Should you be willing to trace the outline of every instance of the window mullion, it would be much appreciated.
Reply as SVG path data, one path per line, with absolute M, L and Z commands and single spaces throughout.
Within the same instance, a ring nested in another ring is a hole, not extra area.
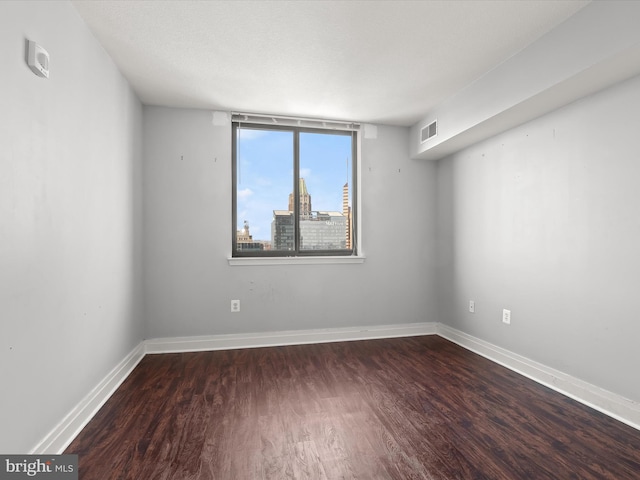
M 358 223 L 359 205 L 357 205 L 358 193 L 357 174 L 358 162 L 357 158 L 358 154 L 358 135 L 355 131 L 351 133 L 351 173 L 349 181 L 350 181 L 351 198 L 350 199 L 351 207 L 350 211 L 351 217 L 348 221 L 350 225 L 350 234 L 351 250 L 355 252 L 359 251 L 359 245 L 357 244 L 358 234 L 357 227 Z
M 294 198 L 292 203 L 294 207 L 294 250 L 297 256 L 301 249 L 300 232 L 300 171 L 299 138 L 299 129 L 293 129 L 294 155 L 294 166 L 293 171 L 294 183 L 293 194 Z
M 237 172 L 239 160 L 238 148 L 240 143 L 238 138 L 241 126 L 235 123 L 232 127 L 232 156 L 233 160 L 232 177 L 232 182 L 234 194 L 232 198 L 232 251 L 234 254 L 238 251 L 237 238 Z

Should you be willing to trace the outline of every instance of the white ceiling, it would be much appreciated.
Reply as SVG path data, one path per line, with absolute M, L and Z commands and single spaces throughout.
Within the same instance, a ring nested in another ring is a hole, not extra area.
M 415 1 L 192 1 L 118 1 L 72 0 L 73 4 L 145 104 L 337 119 L 410 126 L 420 120 L 429 110 L 528 45 L 589 3 L 581 0 Z

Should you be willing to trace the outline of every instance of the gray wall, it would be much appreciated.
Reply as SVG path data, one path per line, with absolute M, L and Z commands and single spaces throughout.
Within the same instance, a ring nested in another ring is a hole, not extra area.
M 363 243 L 367 258 L 364 264 L 330 265 L 229 266 L 227 261 L 231 246 L 231 126 L 212 126 L 212 112 L 151 107 L 144 107 L 144 279 L 147 331 L 148 337 L 159 337 L 291 330 L 436 321 L 435 252 L 435 192 L 436 164 L 409 160 L 408 129 L 379 126 L 376 139 L 364 139 L 362 157 L 362 205 Z M 241 299 L 241 313 L 230 314 L 230 299 Z
M 2 66 L 0 108 L 0 257 L 0 452 L 28 452 L 143 338 L 291 330 L 438 321 L 640 402 L 640 384 L 634 380 L 640 359 L 636 345 L 640 330 L 633 304 L 640 288 L 639 160 L 640 78 L 633 79 L 435 163 L 409 160 L 409 129 L 379 126 L 376 138 L 362 140 L 362 220 L 365 263 L 352 265 L 230 266 L 231 194 L 230 127 L 213 126 L 211 112 L 141 106 L 127 84 L 68 2 L 0 2 L 0 58 Z M 24 63 L 25 38 L 38 40 L 51 54 L 51 79 L 36 78 Z M 501 324 L 501 308 L 512 309 L 512 325 Z M 228 301 L 239 297 L 243 311 L 231 315 Z M 476 314 L 466 312 L 469 299 L 476 300 Z
M 465 332 L 636 401 L 640 401 L 640 383 L 636 374 L 640 361 L 640 316 L 636 310 L 640 281 L 640 142 L 640 78 L 634 78 L 455 154 L 438 162 L 439 298 L 440 321 Z M 501 323 L 502 308 L 512 310 L 511 326 Z M 468 313 L 468 300 L 476 300 L 476 314 Z
M 68 2 L 11 2 L 1 1 L 0 6 L 0 83 L 0 378 L 0 453 L 27 453 L 121 361 L 142 338 L 140 299 L 141 198 L 138 185 L 141 180 L 141 106 L 126 82 Z M 51 54 L 51 77 L 47 80 L 35 76 L 25 63 L 25 42 L 26 38 L 38 41 Z

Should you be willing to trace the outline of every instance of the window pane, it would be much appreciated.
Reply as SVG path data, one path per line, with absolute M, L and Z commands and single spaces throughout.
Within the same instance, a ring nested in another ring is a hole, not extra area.
M 299 186 L 300 246 L 301 250 L 351 250 L 352 224 L 351 212 L 352 202 L 352 138 L 350 134 L 316 133 L 300 132 Z
M 234 122 L 234 157 L 235 243 L 234 256 L 258 256 L 321 255 L 348 255 L 355 252 L 353 227 L 355 214 L 353 209 L 354 187 L 354 133 L 350 131 L 321 131 L 295 126 L 243 124 Z
M 269 250 L 294 250 L 294 228 L 292 215 L 288 210 L 288 198 L 293 186 L 294 144 L 292 131 L 284 131 L 239 127 L 237 131 L 236 162 L 236 192 L 237 248 L 238 252 Z

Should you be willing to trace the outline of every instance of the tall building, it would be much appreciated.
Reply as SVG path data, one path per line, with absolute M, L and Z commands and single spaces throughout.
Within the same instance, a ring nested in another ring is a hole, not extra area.
M 315 212 L 311 212 L 311 216 L 306 219 L 300 219 L 301 250 L 342 250 L 346 248 L 345 234 L 347 219 L 342 213 L 333 211 L 319 211 Z
M 311 201 L 311 197 L 307 190 L 306 183 L 304 178 L 300 178 L 299 183 L 299 194 L 300 206 L 299 204 L 301 218 L 305 218 L 311 215 L 312 208 Z M 289 198 L 288 211 L 293 213 L 294 209 L 294 194 L 293 192 L 289 194 Z
M 300 213 L 299 225 L 300 233 L 300 249 L 305 250 L 334 250 L 351 248 L 350 215 L 348 184 L 343 187 L 343 212 L 329 211 L 312 211 L 311 206 L 311 196 L 307 189 L 305 180 L 301 178 L 299 183 Z M 294 195 L 292 192 L 289 196 L 289 210 L 274 210 L 272 224 L 272 250 L 291 250 L 295 249 L 294 226 Z
M 306 217 L 300 219 L 299 224 L 301 243 L 299 247 L 303 250 L 340 250 L 346 248 L 345 234 L 347 222 L 347 218 L 341 212 L 329 211 L 312 211 Z M 272 250 L 291 250 L 295 249 L 294 226 L 294 219 L 293 212 L 282 210 L 274 210 L 272 225 Z
M 294 227 L 293 212 L 291 211 L 279 210 L 273 210 L 273 218 L 271 226 L 271 237 L 272 249 L 280 251 L 285 250 L 293 250 L 295 245 L 294 236 Z
M 349 188 L 347 182 L 343 187 L 343 211 L 342 213 L 346 220 L 345 247 L 347 249 L 352 249 L 352 212 L 351 208 L 349 204 Z

